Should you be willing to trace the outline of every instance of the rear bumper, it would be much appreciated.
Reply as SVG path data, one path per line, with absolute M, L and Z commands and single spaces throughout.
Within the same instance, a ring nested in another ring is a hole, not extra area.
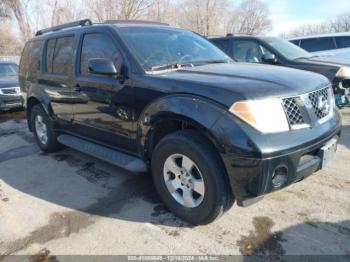
M 341 127 L 340 116 L 336 116 L 331 125 L 328 123 L 313 130 L 304 131 L 300 131 L 296 133 L 287 134 L 284 138 L 278 135 L 273 135 L 264 141 L 265 149 L 260 151 L 260 156 L 241 156 L 235 153 L 226 153 L 221 155 L 227 171 L 233 193 L 237 201 L 238 205 L 245 206 L 253 203 L 264 195 L 284 188 L 309 176 L 321 169 L 322 158 L 320 157 L 321 148 L 334 138 L 338 139 L 341 132 Z M 272 182 L 272 178 L 276 168 L 283 166 L 288 170 L 286 179 L 282 185 L 276 187 Z M 256 147 L 261 148 L 256 143 Z
M 12 109 L 19 108 L 23 107 L 24 101 L 23 97 L 21 95 L 17 96 L 12 96 L 0 95 L 0 110 L 4 111 Z

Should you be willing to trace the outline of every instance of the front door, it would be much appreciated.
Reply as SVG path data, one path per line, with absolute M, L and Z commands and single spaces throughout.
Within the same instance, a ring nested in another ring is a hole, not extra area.
M 101 58 L 108 59 L 112 61 L 119 73 L 122 70 L 123 60 L 121 53 L 117 45 L 112 36 L 104 32 L 88 32 L 81 36 L 81 47 L 78 56 L 79 62 L 77 63 L 78 67 L 76 71 L 76 82 L 72 94 L 73 98 L 75 102 L 73 106 L 74 124 L 76 132 L 83 136 L 102 143 L 106 145 L 126 150 L 131 152 L 135 151 L 135 141 L 133 131 L 133 114 L 131 108 L 133 101 L 132 90 L 128 80 L 123 79 L 113 76 L 98 75 L 90 72 L 88 64 L 90 59 Z

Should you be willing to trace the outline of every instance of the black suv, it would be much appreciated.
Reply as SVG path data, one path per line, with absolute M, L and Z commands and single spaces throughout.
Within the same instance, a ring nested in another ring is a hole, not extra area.
M 225 37 L 218 37 L 210 38 L 209 40 L 216 45 L 237 62 L 258 63 L 276 65 L 294 68 L 319 73 L 327 77 L 332 84 L 335 94 L 344 95 L 348 94 L 350 86 L 350 62 L 339 58 L 325 57 L 313 55 L 288 41 L 276 37 L 260 36 L 255 36 L 235 35 L 229 34 Z
M 28 42 L 24 49 L 20 65 L 20 85 L 27 93 L 26 109 L 29 127 L 41 149 L 46 152 L 54 152 L 62 144 L 84 152 L 134 172 L 145 172 L 150 169 L 156 189 L 166 206 L 180 217 L 194 224 L 208 224 L 233 205 L 235 199 L 241 207 L 253 203 L 265 194 L 277 190 L 302 179 L 322 168 L 335 151 L 341 128 L 341 117 L 334 105 L 334 99 L 329 81 L 325 77 L 313 73 L 280 67 L 233 63 L 230 58 L 204 38 L 188 31 L 158 23 L 112 21 L 101 24 L 92 24 L 89 19 L 39 31 L 34 39 Z

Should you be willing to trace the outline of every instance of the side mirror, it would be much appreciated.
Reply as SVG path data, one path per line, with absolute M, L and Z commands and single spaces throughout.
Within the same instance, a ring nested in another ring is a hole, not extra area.
M 277 63 L 277 59 L 275 55 L 270 53 L 266 54 L 264 54 L 262 59 L 263 61 L 263 62 L 272 64 L 276 64 Z
M 116 68 L 114 64 L 111 60 L 102 58 L 95 58 L 89 60 L 88 63 L 89 72 L 95 74 L 111 76 L 116 76 L 118 73 Z

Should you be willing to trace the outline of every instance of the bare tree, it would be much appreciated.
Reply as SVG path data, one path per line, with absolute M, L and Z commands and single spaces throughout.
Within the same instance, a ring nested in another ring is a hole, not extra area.
M 324 21 L 318 23 L 304 24 L 298 27 L 290 32 L 285 34 L 284 36 L 287 37 L 293 37 L 310 35 L 319 34 L 329 33 L 344 32 L 349 32 L 350 30 L 350 13 L 345 13 L 340 15 L 333 19 L 324 20 Z
M 261 34 L 265 33 L 272 29 L 272 22 L 270 18 L 269 19 L 270 12 L 267 5 L 263 1 L 259 0 L 244 0 L 237 9 L 232 12 L 230 16 L 231 18 L 227 25 L 227 33 L 242 33 L 250 35 Z
M 12 16 L 16 21 L 17 22 L 22 39 L 25 40 L 29 39 L 32 35 L 33 32 L 32 29 L 29 17 L 28 8 L 28 6 L 30 2 L 30 0 L 2 0 L 3 5 L 12 15 Z
M 155 0 L 94 0 L 90 0 L 86 3 L 88 3 L 88 8 L 93 17 L 97 19 L 99 22 L 103 22 L 105 20 L 121 19 L 122 20 L 137 19 L 143 16 L 146 12 L 153 4 Z
M 224 25 L 225 10 L 229 5 L 229 0 L 185 0 L 178 3 L 178 10 L 180 10 L 178 17 L 179 25 L 185 28 L 189 29 L 205 36 L 210 35 L 216 34 L 223 31 Z
M 14 33 L 10 30 L 9 31 L 10 25 L 10 21 L 2 21 L 1 23 L 2 25 L 0 29 L 0 55 L 19 55 L 22 49 L 21 43 L 19 42 Z

